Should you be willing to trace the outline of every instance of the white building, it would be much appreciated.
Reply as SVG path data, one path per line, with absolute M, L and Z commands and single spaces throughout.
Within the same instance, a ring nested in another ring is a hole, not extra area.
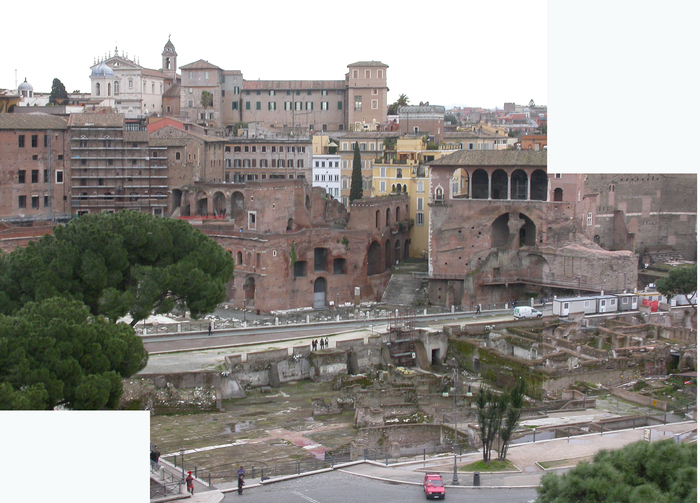
M 340 188 L 341 188 L 341 155 L 320 154 L 322 155 L 313 155 L 312 160 L 312 186 L 317 187 L 321 187 L 325 189 L 327 194 L 339 201 L 342 201 Z
M 146 114 L 156 114 L 161 115 L 163 111 L 162 97 L 166 89 L 171 85 L 173 77 L 159 70 L 148 69 L 139 65 L 137 61 L 128 59 L 128 54 L 123 53 L 119 56 L 119 51 L 115 47 L 115 55 L 98 62 L 91 67 L 91 100 L 98 101 L 100 105 L 113 107 L 120 113 L 124 113 L 127 117 Z

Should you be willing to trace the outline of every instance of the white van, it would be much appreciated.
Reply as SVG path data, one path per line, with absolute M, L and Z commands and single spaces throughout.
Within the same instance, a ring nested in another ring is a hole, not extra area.
M 513 313 L 514 318 L 517 319 L 540 318 L 543 316 L 543 313 L 539 311 L 528 306 L 519 306 L 514 308 Z

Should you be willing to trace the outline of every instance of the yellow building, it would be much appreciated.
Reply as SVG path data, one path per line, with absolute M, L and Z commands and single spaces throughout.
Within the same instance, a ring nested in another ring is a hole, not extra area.
M 455 150 L 427 150 L 425 141 L 422 137 L 407 136 L 397 139 L 395 148 L 386 150 L 382 158 L 377 160 L 372 167 L 372 196 L 383 196 L 402 193 L 409 195 L 410 201 L 409 210 L 410 218 L 414 220 L 415 225 L 411 227 L 409 252 L 410 258 L 427 258 L 429 238 L 428 233 L 429 226 L 428 217 L 429 213 L 427 208 L 429 189 L 429 176 L 427 163 L 452 153 Z

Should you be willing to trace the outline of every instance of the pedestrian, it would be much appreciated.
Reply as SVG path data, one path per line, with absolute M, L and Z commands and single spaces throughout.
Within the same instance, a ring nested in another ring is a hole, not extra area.
M 208 335 L 211 336 L 212 334 L 213 326 L 213 322 L 210 322 L 208 329 Z
M 320 349 L 323 350 L 324 348 L 324 340 L 322 337 L 320 340 Z
M 481 314 L 481 304 L 477 304 L 476 314 Z
M 313 341 L 312 339 L 312 350 L 315 351 L 317 350 L 317 342 L 315 338 Z
M 329 346 L 329 341 L 327 337 L 326 336 L 325 343 L 325 347 L 328 348 Z
M 161 454 L 159 450 L 158 449 L 157 445 L 155 446 L 154 447 L 153 455 L 154 459 L 153 460 L 157 468 L 159 462 L 159 458 Z
M 189 470 L 187 478 L 186 476 L 187 493 L 188 492 L 192 495 L 194 494 L 194 490 L 193 483 L 194 478 L 192 476 L 192 472 L 190 471 Z
M 239 475 L 238 480 L 238 493 L 239 495 L 243 493 L 243 487 L 245 483 L 242 475 Z
M 239 478 L 240 478 L 244 477 L 245 473 L 245 471 L 242 465 L 241 465 L 238 470 L 237 473 Z

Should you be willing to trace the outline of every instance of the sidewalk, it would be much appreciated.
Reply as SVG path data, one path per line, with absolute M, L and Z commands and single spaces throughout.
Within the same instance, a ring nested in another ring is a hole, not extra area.
M 480 473 L 480 488 L 526 487 L 533 488 L 538 486 L 541 476 L 548 472 L 538 463 L 565 460 L 572 461 L 550 471 L 560 471 L 570 468 L 583 459 L 590 458 L 598 451 L 604 449 L 613 450 L 643 439 L 645 428 L 651 430 L 651 441 L 673 439 L 675 434 L 679 434 L 683 442 L 697 441 L 697 422 L 688 421 L 605 433 L 596 433 L 580 436 L 514 445 L 509 448 L 507 458 L 518 468 L 518 472 Z M 454 457 L 441 458 L 386 467 L 378 463 L 370 462 L 339 468 L 346 473 L 398 483 L 422 484 L 423 474 L 427 471 L 440 472 L 447 487 L 452 485 Z M 473 488 L 473 473 L 458 471 L 459 488 Z M 458 456 L 458 467 L 480 460 L 482 456 L 481 452 Z

